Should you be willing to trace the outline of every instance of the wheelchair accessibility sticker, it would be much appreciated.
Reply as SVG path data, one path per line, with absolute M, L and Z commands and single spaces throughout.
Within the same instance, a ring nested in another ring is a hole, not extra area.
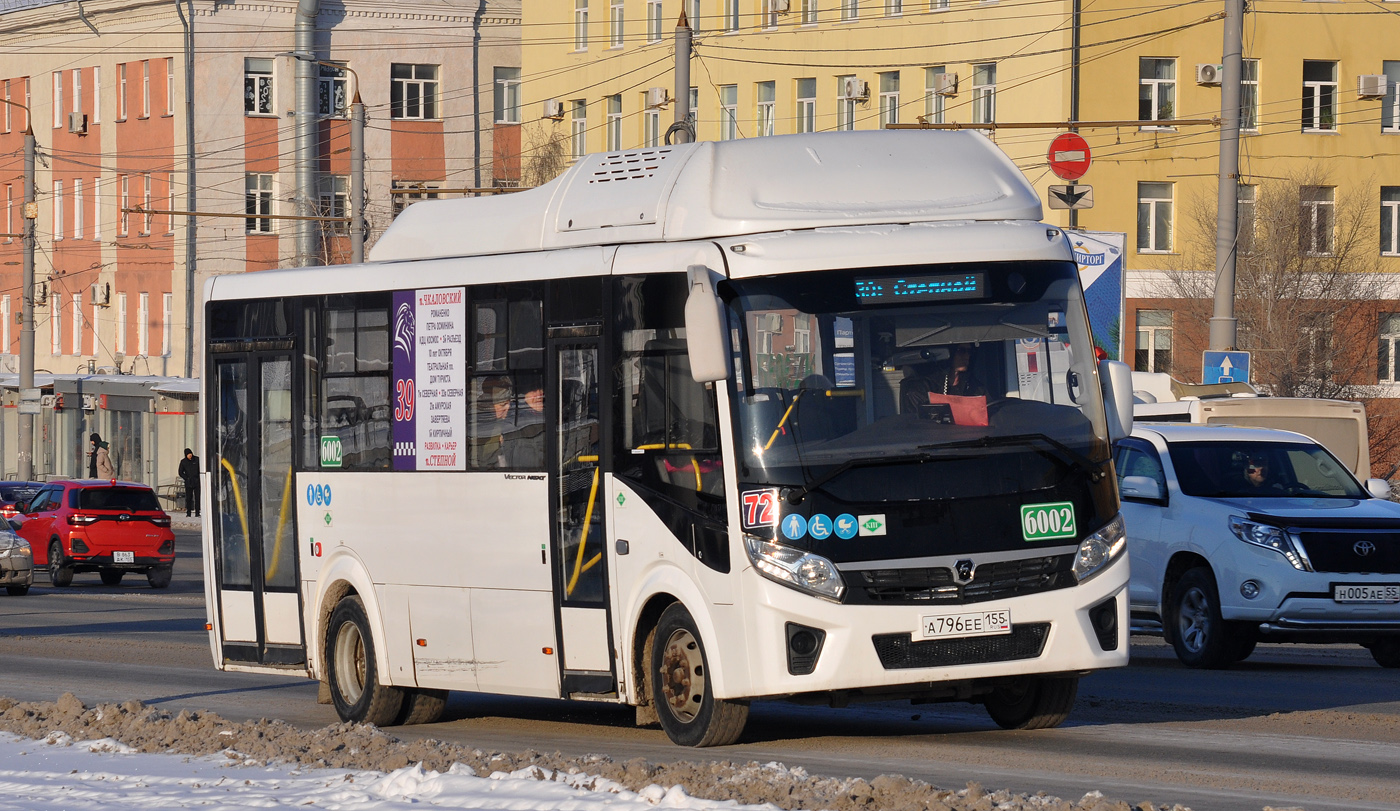
M 306 500 L 309 506 L 322 506 L 329 507 L 332 502 L 332 490 L 330 485 L 315 484 L 307 485 L 306 496 Z

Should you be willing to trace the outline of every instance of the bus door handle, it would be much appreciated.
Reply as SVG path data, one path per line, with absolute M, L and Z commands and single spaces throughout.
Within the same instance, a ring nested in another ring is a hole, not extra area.
M 616 553 L 620 556 L 628 555 L 630 551 L 630 546 L 628 541 L 623 539 L 619 539 L 615 541 L 615 547 Z

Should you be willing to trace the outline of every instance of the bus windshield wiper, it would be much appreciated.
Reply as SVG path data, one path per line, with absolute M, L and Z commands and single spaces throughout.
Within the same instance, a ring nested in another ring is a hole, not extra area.
M 1107 475 L 1102 471 L 1108 460 L 1095 462 L 1067 445 L 1042 433 L 1037 432 L 1009 435 L 992 435 L 970 440 L 919 446 L 920 450 L 930 451 L 948 449 L 988 448 L 1014 446 L 1025 446 L 1034 449 L 1035 443 L 1043 443 L 1049 446 L 1053 451 L 1035 449 L 1044 455 L 1066 462 L 1076 469 L 1089 475 L 1091 480 L 1097 482 Z
M 926 462 L 935 459 L 934 455 L 926 453 L 893 456 L 850 459 L 838 465 L 829 471 L 803 486 L 794 488 L 785 495 L 790 504 L 800 504 L 807 494 L 823 486 L 848 471 L 860 467 L 878 467 L 891 465 Z

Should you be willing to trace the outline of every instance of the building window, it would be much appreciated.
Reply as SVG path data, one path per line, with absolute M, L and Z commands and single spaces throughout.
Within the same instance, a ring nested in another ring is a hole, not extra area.
M 330 217 L 349 217 L 349 177 L 340 175 L 328 175 L 320 177 L 319 188 L 319 216 Z M 326 222 L 324 232 L 342 235 L 349 233 L 349 222 Z
M 78 113 L 82 113 L 82 68 L 72 70 L 72 112 Z
M 624 47 L 624 8 L 622 0 L 611 0 L 609 21 L 610 25 L 610 47 L 617 48 Z
M 0 342 L 3 346 L 0 351 L 6 354 L 13 354 L 11 340 L 11 324 L 12 318 L 10 294 L 4 294 L 0 299 Z
M 123 292 L 117 294 L 117 302 L 115 352 L 125 354 L 127 349 L 127 334 L 128 330 L 127 309 L 127 294 Z
M 166 233 L 174 233 L 175 227 L 175 201 L 176 175 L 173 173 L 167 173 L 167 180 L 166 209 L 169 213 L 166 214 L 167 223 Z M 94 238 L 98 238 L 96 231 L 94 231 Z
M 175 82 L 174 61 L 173 57 L 167 57 L 165 61 L 167 86 L 166 105 L 165 113 L 168 115 L 174 115 Z
M 815 132 L 816 78 L 797 79 L 796 90 L 796 132 L 801 133 L 808 133 Z
M 849 131 L 854 129 L 855 112 L 857 99 L 848 94 L 848 87 L 855 79 L 854 75 L 836 77 L 837 124 L 836 129 L 840 131 Z
M 618 94 L 607 97 L 607 112 L 605 132 L 606 136 L 605 150 L 612 152 L 622 150 L 621 140 L 622 136 L 622 96 Z
M 343 117 L 347 115 L 349 100 L 349 84 L 348 71 L 343 67 L 327 64 L 319 64 L 317 89 L 318 93 L 318 113 L 322 116 Z
M 738 138 L 737 115 L 737 85 L 721 85 L 719 89 L 721 110 L 720 123 L 720 140 L 732 140 Z
M 1378 382 L 1397 382 L 1396 358 L 1397 354 L 1397 343 L 1400 343 L 1400 313 L 1380 313 L 1379 318 L 1378 375 Z M 6 336 L 6 346 L 8 347 L 8 336 Z
M 588 50 L 588 0 L 575 0 L 574 17 L 574 51 L 580 51 Z
M 63 126 L 63 119 L 64 113 L 63 98 L 64 92 L 62 71 L 52 73 L 53 93 L 53 126 L 55 129 Z
M 1259 59 L 1242 59 L 1240 127 L 1242 131 L 1257 132 L 1259 128 Z
M 1236 245 L 1238 254 L 1248 254 L 1253 252 L 1253 244 L 1256 228 L 1256 216 L 1257 186 L 1240 184 L 1237 188 L 1237 224 Z
M 930 0 L 929 7 L 929 11 L 941 11 L 949 9 L 949 0 Z
M 62 345 L 61 340 L 61 296 L 54 292 L 50 298 L 51 344 L 51 354 L 55 356 L 61 355 Z
M 840 0 L 840 19 L 843 21 L 852 21 L 859 18 L 858 0 Z
M 1336 62 L 1305 60 L 1303 64 L 1303 79 L 1302 127 L 1304 131 L 1332 131 L 1336 129 L 1336 100 L 1338 87 Z
M 1173 313 L 1168 310 L 1140 310 L 1136 311 L 1137 333 L 1134 370 L 1145 372 L 1171 372 L 1172 332 Z
M 129 204 L 129 181 L 127 175 L 118 175 L 119 201 L 120 203 L 118 215 L 118 236 L 126 236 L 129 232 L 128 230 L 129 226 L 128 212 Z
M 124 121 L 127 117 L 127 65 L 124 63 L 118 65 L 118 85 L 117 89 L 118 101 L 118 121 Z M 269 83 L 269 108 L 270 106 L 270 81 Z M 247 94 L 246 81 L 245 83 L 245 97 Z
M 161 355 L 167 357 L 171 355 L 171 329 L 173 301 L 173 294 L 164 292 L 162 306 L 162 346 Z
M 93 209 L 92 228 L 93 239 L 97 240 L 101 239 L 102 221 L 102 211 L 101 176 L 93 177 L 92 188 Z
M 1382 106 L 1382 132 L 1400 132 L 1400 61 L 1383 61 L 1383 72 L 1387 79 L 1387 91 Z
M 143 228 L 141 234 L 143 236 L 149 236 L 152 231 L 152 226 L 153 216 L 150 212 L 151 210 L 152 192 L 152 181 L 150 173 L 143 173 L 143 201 L 142 205 L 143 217 Z
M 687 16 L 693 35 L 698 35 L 701 31 L 701 0 L 685 0 L 685 7 L 687 11 Z
M 722 28 L 724 32 L 733 32 L 739 30 L 739 6 L 740 0 L 724 0 Z
M 272 214 L 273 184 L 273 175 L 269 173 L 250 173 L 245 175 L 245 213 L 249 216 L 244 220 L 247 233 L 272 233 L 272 221 L 266 218 Z
M 1172 58 L 1140 58 L 1139 121 L 1159 121 L 1175 119 L 1176 60 Z
M 885 16 L 898 16 L 902 15 L 902 0 L 885 0 Z
M 83 190 L 83 180 L 75 178 L 73 182 L 74 213 L 73 220 L 73 239 L 81 239 L 84 237 L 84 213 Z
M 1172 202 L 1173 184 L 1169 182 L 1138 182 L 1137 250 L 1141 253 L 1163 253 L 1170 252 L 1172 244 Z
M 149 60 L 142 61 L 142 95 L 141 118 L 148 118 L 150 115 L 151 106 L 150 101 L 151 96 L 150 79 L 150 64 Z
M 1400 186 L 1381 187 L 1381 254 L 1389 256 L 1400 256 Z
M 770 136 L 774 134 L 775 103 L 776 83 L 772 81 L 757 83 L 757 136 Z
M 395 218 L 409 205 L 417 201 L 427 199 L 438 199 L 439 195 L 437 191 L 440 187 L 437 183 L 397 180 L 391 181 L 391 187 L 396 193 L 391 194 L 391 208 L 392 214 Z
M 879 73 L 879 84 L 880 124 L 882 128 L 899 123 L 900 93 L 900 75 L 899 71 Z
M 100 67 L 94 66 L 92 69 L 93 78 L 92 83 L 94 90 L 91 123 L 95 124 L 100 123 L 101 115 L 101 109 L 102 86 L 100 76 Z
M 646 9 L 647 15 L 647 42 L 651 43 L 661 41 L 663 33 L 664 21 L 662 11 L 662 3 L 658 0 L 648 0 Z
M 656 147 L 661 145 L 660 112 L 657 108 L 643 109 L 642 117 L 643 129 L 643 147 Z
M 244 84 L 245 102 L 245 115 L 273 115 L 273 60 L 269 58 L 245 58 L 245 80 Z M 125 118 L 125 93 L 123 89 L 121 105 L 123 118 Z M 121 86 L 125 86 L 125 64 L 121 68 Z
M 14 189 L 13 184 L 6 184 L 5 189 L 5 225 L 4 230 L 6 234 L 12 234 L 16 233 L 14 229 Z M 6 236 L 3 241 L 7 244 L 13 243 L 13 236 Z
M 586 100 L 571 100 L 571 158 L 576 161 L 582 158 L 587 152 L 587 144 Z
M 137 352 L 138 356 L 149 357 L 149 324 L 150 310 L 149 293 L 143 291 L 139 294 L 138 311 L 138 330 L 137 337 L 138 343 Z
M 82 294 L 73 294 L 71 298 L 73 322 L 73 327 L 71 345 L 72 355 L 79 355 L 83 354 L 83 327 Z
M 946 70 L 945 66 L 936 66 L 925 69 L 925 84 L 924 115 L 926 123 L 945 123 L 945 117 L 946 95 L 940 91 L 945 80 Z
M 762 26 L 767 29 L 777 28 L 779 21 L 780 7 L 786 7 L 790 4 L 785 0 L 763 0 L 762 5 Z
M 391 64 L 391 118 L 423 120 L 438 118 L 438 65 Z
M 63 183 L 60 179 L 53 182 L 53 238 L 55 242 L 63 239 L 64 227 L 64 196 Z
M 972 99 L 974 123 L 993 123 L 996 119 L 996 106 L 995 102 L 996 86 L 996 66 L 993 62 L 973 65 Z
M 13 106 L 10 104 L 3 105 L 3 133 L 9 133 L 12 128 L 12 112 Z M 4 86 L 4 101 L 11 101 L 11 80 L 6 79 L 3 84 Z
M 1300 247 L 1305 255 L 1322 256 L 1332 255 L 1333 250 L 1333 236 L 1335 217 L 1335 188 L 1326 186 L 1302 186 L 1300 190 Z
M 817 0 L 802 0 L 802 25 L 817 25 Z
M 521 120 L 520 113 L 521 100 L 520 95 L 521 69 L 517 67 L 494 67 L 495 90 L 494 101 L 496 112 L 496 123 L 519 124 Z

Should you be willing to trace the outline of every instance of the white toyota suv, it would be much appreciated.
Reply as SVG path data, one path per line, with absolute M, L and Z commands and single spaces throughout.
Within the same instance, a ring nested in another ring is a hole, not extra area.
M 1355 642 L 1367 647 L 1379 665 L 1400 668 L 1400 505 L 1386 501 L 1390 485 L 1376 478 L 1362 484 L 1325 448 L 1303 435 L 1284 431 L 1229 426 L 1138 423 L 1131 436 L 1117 443 L 1115 458 L 1132 567 L 1129 598 L 1135 631 L 1161 630 L 1184 665 L 1219 669 L 1249 656 L 1257 642 Z

